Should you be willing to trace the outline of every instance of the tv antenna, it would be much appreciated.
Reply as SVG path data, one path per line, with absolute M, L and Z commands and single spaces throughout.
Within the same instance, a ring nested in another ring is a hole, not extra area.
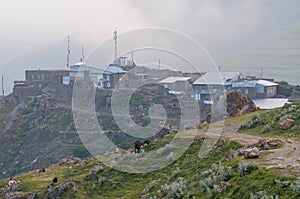
M 81 61 L 84 65 L 85 63 L 85 57 L 84 46 L 82 44 L 82 50 L 81 48 L 82 54 Z
M 68 44 L 67 45 L 67 67 L 69 67 L 70 63 L 70 37 L 68 34 L 67 41 Z
M 115 64 L 117 64 L 117 31 L 114 31 L 113 34 L 113 36 L 115 44 L 115 58 L 114 56 L 115 60 Z

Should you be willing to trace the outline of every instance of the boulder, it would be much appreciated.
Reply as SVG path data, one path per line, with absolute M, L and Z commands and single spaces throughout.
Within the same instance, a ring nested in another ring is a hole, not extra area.
M 257 110 L 257 108 L 253 101 L 247 96 L 241 95 L 243 94 L 239 91 L 232 91 L 228 93 L 226 99 L 227 108 L 227 112 L 231 117 L 234 116 L 238 116 L 247 113 L 252 112 Z
M 66 191 L 71 188 L 75 186 L 75 183 L 73 182 L 65 182 L 55 187 L 48 190 L 48 193 L 46 197 L 44 198 L 47 199 L 52 199 L 57 198 Z
M 11 193 L 6 193 L 5 195 L 5 199 L 27 199 L 28 198 L 24 193 L 20 192 L 9 192 Z
M 260 154 L 260 152 L 258 148 L 256 147 L 252 147 L 254 148 L 249 148 L 244 150 L 244 157 L 248 159 L 249 158 L 258 158 Z
M 293 118 L 291 117 L 293 116 L 287 115 L 283 116 L 282 116 L 279 121 L 279 123 L 280 129 L 285 130 L 291 127 L 294 123 L 295 122 Z

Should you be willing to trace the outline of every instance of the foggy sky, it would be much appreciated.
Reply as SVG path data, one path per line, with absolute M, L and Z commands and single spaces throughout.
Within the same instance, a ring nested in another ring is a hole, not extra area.
M 0 75 L 5 75 L 5 89 L 7 94 L 11 91 L 13 80 L 24 78 L 24 69 L 51 68 L 65 68 L 66 36 L 71 34 L 71 43 L 72 51 L 71 62 L 78 62 L 80 54 L 80 46 L 84 45 L 87 51 L 91 50 L 97 44 L 111 37 L 114 30 L 118 30 L 120 33 L 143 27 L 159 27 L 173 29 L 181 32 L 193 38 L 203 45 L 218 64 L 223 66 L 283 66 L 299 68 L 300 64 L 299 32 L 300 28 L 300 0 L 244 0 L 238 1 L 228 0 L 224 1 L 198 0 L 112 0 L 108 1 L 100 0 L 79 1 L 69 0 L 28 0 L 24 1 L 16 0 L 1 0 L 0 15 Z

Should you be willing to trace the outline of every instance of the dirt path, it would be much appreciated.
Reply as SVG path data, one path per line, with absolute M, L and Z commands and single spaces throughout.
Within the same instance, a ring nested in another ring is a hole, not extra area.
M 279 170 L 282 175 L 297 177 L 299 180 L 300 176 L 300 142 L 290 140 L 280 139 L 283 143 L 281 148 L 264 151 L 259 159 L 256 161 L 265 168 L 268 169 L 274 168 Z M 243 144 L 252 144 L 258 141 L 261 137 L 248 134 L 243 134 L 237 132 L 239 128 L 240 124 L 236 124 L 232 125 L 224 126 L 222 134 L 223 136 L 235 141 L 239 142 Z M 273 139 L 278 139 L 277 137 Z M 272 139 L 272 137 L 269 138 Z
M 253 159 L 250 161 L 255 161 L 263 167 L 267 169 L 274 168 L 280 174 L 286 176 L 296 177 L 300 180 L 300 142 L 289 140 L 288 141 L 282 138 L 281 139 L 280 139 L 283 143 L 281 148 L 264 151 L 262 151 L 260 157 L 257 159 Z M 228 124 L 223 127 L 221 135 L 225 137 L 238 142 L 242 144 L 247 145 L 257 143 L 259 139 L 263 138 L 258 136 L 242 133 L 237 132 L 241 124 Z M 208 130 L 203 130 L 199 129 L 195 135 L 201 137 L 206 136 Z M 187 131 L 183 137 L 187 137 L 191 138 L 192 134 L 194 135 L 195 131 Z M 269 137 L 269 139 L 273 139 L 277 140 L 280 138 L 275 138 Z

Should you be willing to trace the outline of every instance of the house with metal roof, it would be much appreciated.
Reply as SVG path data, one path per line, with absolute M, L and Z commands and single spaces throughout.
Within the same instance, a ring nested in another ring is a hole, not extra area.
M 232 83 L 239 80 L 240 79 L 242 75 L 238 72 L 208 72 L 199 78 L 193 83 L 193 87 L 195 94 L 195 99 L 204 103 L 205 104 L 213 104 L 213 101 L 217 99 L 222 95 L 223 95 L 228 91 L 230 91 L 232 87 Z
M 191 77 L 168 77 L 164 79 L 158 82 L 158 83 L 162 84 L 165 89 L 168 89 L 168 92 L 171 94 L 178 94 L 176 95 L 183 94 L 186 90 L 187 92 L 188 87 L 190 84 L 189 80 L 191 80 Z
M 97 88 L 105 88 L 107 89 L 114 88 L 117 81 L 128 71 L 126 71 L 120 67 L 115 65 L 103 66 L 87 66 L 84 62 L 80 62 L 78 63 L 70 66 L 70 79 L 73 80 L 88 81 L 92 81 Z
M 271 98 L 276 96 L 277 92 L 277 88 L 278 84 L 270 81 L 264 80 L 252 80 L 248 81 L 243 81 L 233 82 L 232 87 L 232 89 L 237 90 L 238 90 L 243 94 L 250 97 L 251 99 L 262 98 Z
M 232 88 L 233 90 L 237 90 L 241 92 L 243 95 L 248 96 L 252 99 L 256 98 L 256 81 L 250 80 L 252 81 L 241 81 L 233 82 L 232 84 Z
M 256 81 L 256 94 L 257 92 L 256 98 L 268 98 L 275 97 L 277 93 L 277 88 L 278 84 L 270 81 L 264 80 L 260 80 Z

